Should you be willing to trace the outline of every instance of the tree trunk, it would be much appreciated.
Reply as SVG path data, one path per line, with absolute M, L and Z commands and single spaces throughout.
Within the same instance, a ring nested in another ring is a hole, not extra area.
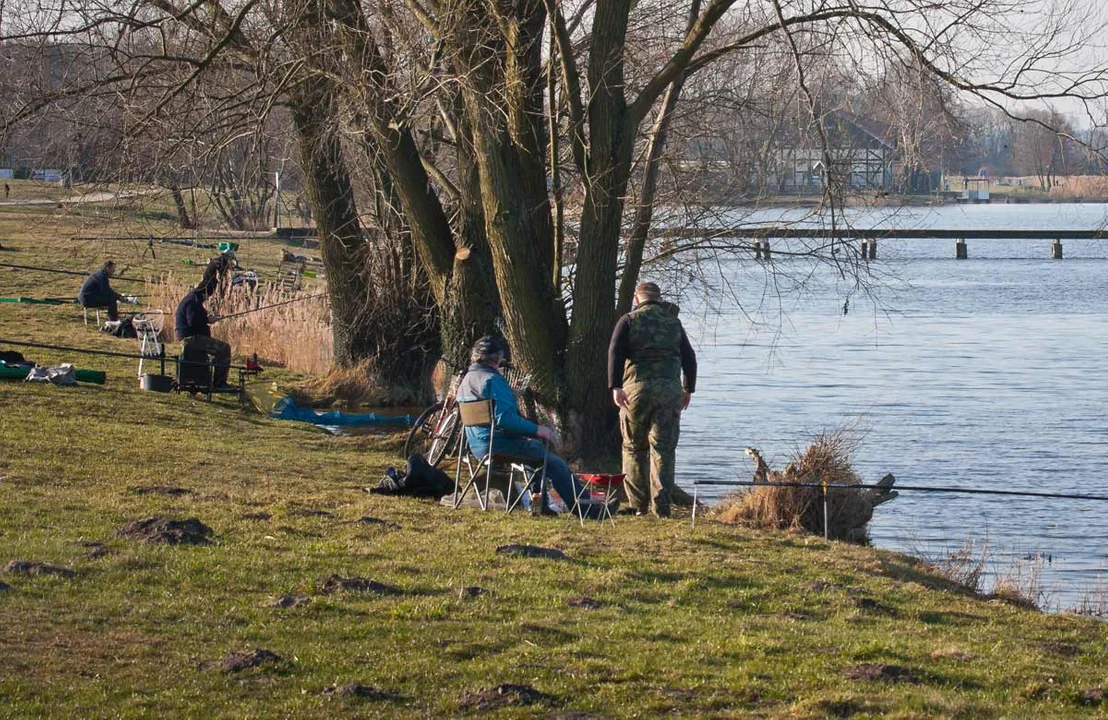
M 366 291 L 366 280 L 363 274 L 365 241 L 359 219 L 350 178 L 334 124 L 337 113 L 334 90 L 328 81 L 313 78 L 305 81 L 290 103 L 309 198 L 315 214 L 332 307 L 332 329 L 335 364 L 349 368 L 374 350 L 373 343 L 366 336 L 362 314 Z
M 178 216 L 178 224 L 181 229 L 194 229 L 193 221 L 189 214 L 182 194 L 178 184 L 174 182 L 169 187 L 176 209 Z
M 500 309 L 500 300 L 493 277 L 482 208 L 477 191 L 477 173 L 473 163 L 470 137 L 459 137 L 458 162 L 460 174 L 460 228 L 456 237 L 440 198 L 435 192 L 410 128 L 400 117 L 394 104 L 387 64 L 368 29 L 368 24 L 359 6 L 351 0 L 326 0 L 332 17 L 339 19 L 341 37 L 349 58 L 354 58 L 362 93 L 352 98 L 365 110 L 375 153 L 383 159 L 411 232 L 412 240 L 438 307 L 444 357 L 452 373 L 468 364 L 469 349 L 478 337 L 495 331 Z
M 541 3 L 518 0 L 519 8 L 494 22 L 483 3 L 471 2 L 460 12 L 450 41 L 460 50 L 455 58 L 456 70 L 467 79 L 462 85 L 462 96 L 474 147 L 485 226 L 499 296 L 514 299 L 503 307 L 505 329 L 515 362 L 530 375 L 531 383 L 545 405 L 559 406 L 564 396 L 565 307 L 551 279 L 554 248 L 553 227 L 545 181 L 545 132 L 542 128 L 542 76 L 538 50 L 545 18 Z
M 455 124 L 458 130 L 457 145 L 458 179 L 458 250 L 455 254 L 453 270 L 445 300 L 441 305 L 441 329 L 444 352 L 443 358 L 452 374 L 469 365 L 469 350 L 478 337 L 495 332 L 501 313 L 500 298 L 496 283 L 488 240 L 485 229 L 485 217 L 481 199 L 480 174 L 474 154 L 472 130 L 463 112 L 458 112 Z
M 589 105 L 589 150 L 585 198 L 581 220 L 573 314 L 567 353 L 568 392 L 565 421 L 576 442 L 577 454 L 588 460 L 608 456 L 615 444 L 616 412 L 606 385 L 607 349 L 615 317 L 615 288 L 622 218 L 636 128 L 629 127 L 624 89 L 623 55 L 630 1 L 612 0 L 597 5 L 588 73 L 591 99 Z

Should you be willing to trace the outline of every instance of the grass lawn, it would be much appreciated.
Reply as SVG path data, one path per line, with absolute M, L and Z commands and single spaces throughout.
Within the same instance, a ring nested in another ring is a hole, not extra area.
M 211 402 L 138 391 L 134 361 L 27 349 L 25 354 L 42 362 L 68 361 L 109 372 L 107 384 L 59 388 L 13 382 L 0 384 L 0 562 L 39 561 L 73 571 L 70 577 L 0 573 L 0 717 L 217 717 L 452 716 L 490 712 L 503 716 L 604 717 L 682 715 L 782 717 L 1077 717 L 1105 711 L 1108 624 L 1085 618 L 1044 614 L 966 593 L 901 555 L 798 535 L 764 533 L 713 524 L 620 517 L 615 527 L 520 515 L 445 510 L 433 502 L 372 496 L 365 492 L 399 456 L 399 436 L 331 437 L 302 425 L 263 418 L 224 398 Z M 48 213 L 0 213 L 0 262 L 88 270 L 104 256 L 96 245 L 66 240 L 98 221 Z M 0 338 L 133 352 L 136 341 L 110 338 L 81 323 L 80 308 L 0 304 Z M 153 515 L 200 520 L 215 532 L 207 546 L 147 544 L 116 533 L 130 522 Z M 0 295 L 73 295 L 81 278 L 0 270 Z M 495 550 L 513 542 L 561 549 L 564 560 L 508 557 Z M 158 246 L 158 260 L 129 258 L 133 267 L 176 270 L 189 250 Z M 223 669 L 228 656 L 262 648 L 281 657 L 241 671 Z M 377 581 L 385 592 L 326 589 L 323 582 L 334 574 Z M 324 692 L 359 682 L 368 696 Z M 484 693 L 507 682 L 534 690 Z M 149 490 L 150 486 L 181 488 L 184 495 Z

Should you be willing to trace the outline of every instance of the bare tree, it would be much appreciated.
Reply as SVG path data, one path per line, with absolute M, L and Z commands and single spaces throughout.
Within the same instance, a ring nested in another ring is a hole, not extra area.
M 1090 102 L 1104 95 L 1105 70 L 1080 55 L 1101 24 L 1077 3 L 1044 5 L 1033 0 L 952 0 L 941 5 L 883 0 L 873 3 L 780 0 L 757 4 L 721 0 L 436 0 L 297 0 L 268 4 L 177 4 L 172 0 L 146 0 L 133 6 L 109 1 L 69 12 L 62 21 L 34 4 L 2 26 L 8 38 L 72 39 L 109 48 L 116 64 L 90 87 L 124 92 L 139 86 L 156 100 L 131 107 L 126 132 L 138 132 L 192 92 L 210 97 L 210 118 L 227 128 L 244 117 L 266 118 L 268 108 L 287 103 L 294 119 L 306 181 L 323 240 L 336 316 L 336 357 L 343 363 L 379 349 L 363 331 L 370 313 L 367 247 L 409 249 L 418 263 L 396 265 L 413 288 L 424 286 L 434 304 L 444 351 L 457 364 L 471 338 L 501 324 L 517 362 L 529 372 L 541 399 L 583 455 L 606 454 L 615 422 L 604 382 L 607 336 L 642 266 L 746 248 L 744 243 L 699 236 L 661 244 L 651 233 L 669 131 L 685 111 L 680 97 L 719 62 L 761 52 L 781 58 L 772 74 L 788 83 L 776 93 L 787 106 L 763 103 L 765 127 L 793 112 L 820 150 L 824 197 L 835 227 L 849 171 L 835 157 L 831 107 L 866 85 L 843 77 L 887 77 L 893 67 L 910 68 L 922 86 L 969 94 L 1006 110 L 1015 102 L 1067 97 Z M 794 256 L 859 276 L 864 266 L 844 263 L 833 242 L 802 249 Z M 15 121 L 36 109 L 32 101 L 7 115 Z M 691 218 L 667 207 L 668 222 L 689 223 Z M 61 94 L 88 92 L 89 86 L 77 82 Z

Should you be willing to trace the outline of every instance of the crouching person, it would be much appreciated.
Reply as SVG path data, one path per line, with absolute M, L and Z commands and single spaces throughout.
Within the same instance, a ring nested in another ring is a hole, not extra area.
M 182 299 L 176 310 L 175 319 L 175 329 L 177 340 L 185 342 L 187 349 L 202 352 L 213 365 L 212 389 L 226 388 L 231 358 L 231 348 L 227 342 L 211 337 L 210 324 L 219 320 L 219 316 L 209 316 L 204 304 L 214 284 L 203 282 Z M 184 376 L 190 374 L 182 368 Z
M 552 427 L 539 425 L 521 416 L 515 394 L 499 370 L 507 355 L 507 347 L 495 336 L 485 336 L 476 342 L 471 353 L 471 364 L 457 391 L 457 400 L 463 402 L 490 399 L 494 400 L 495 452 L 532 460 L 541 467 L 544 450 L 541 440 L 552 443 L 556 434 Z M 588 494 L 574 477 L 565 460 L 550 452 L 547 456 L 546 474 L 550 484 L 570 509 L 575 511 L 574 502 L 579 496 L 583 512 L 589 512 Z M 490 432 L 488 427 L 468 427 L 466 431 L 468 444 L 474 453 L 480 457 L 488 453 Z
M 117 321 L 119 317 L 118 306 L 119 302 L 131 302 L 131 299 L 114 291 L 110 284 L 110 278 L 114 275 L 116 268 L 114 261 L 109 259 L 104 264 L 101 269 L 89 275 L 82 285 L 78 295 L 78 301 L 85 309 L 93 309 L 106 308 L 110 321 Z

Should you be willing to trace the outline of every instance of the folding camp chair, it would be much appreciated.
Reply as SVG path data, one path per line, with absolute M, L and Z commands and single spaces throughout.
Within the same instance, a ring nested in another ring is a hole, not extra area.
M 536 468 L 536 458 L 527 458 L 496 452 L 495 407 L 492 399 L 457 403 L 462 427 L 459 439 L 453 503 L 453 508 L 457 508 L 471 488 L 476 492 L 481 510 L 487 510 L 492 473 L 495 467 L 508 469 L 508 482 L 505 500 L 506 511 L 510 511 L 520 503 L 538 475 L 538 491 L 542 503 L 546 500 L 546 470 L 548 449 L 545 442 L 541 468 Z M 469 447 L 465 430 L 469 427 L 489 427 L 489 445 L 487 453 L 482 457 L 475 456 Z M 512 491 L 517 475 L 523 479 L 523 489 L 516 499 L 512 501 Z M 467 467 L 470 477 L 463 488 L 461 484 L 461 469 L 463 464 Z M 483 471 L 485 476 L 484 495 L 477 483 Z M 532 513 L 541 510 L 541 504 L 539 508 L 532 507 Z
M 580 473 L 575 476 L 580 480 L 581 489 L 576 500 L 578 505 L 581 506 L 581 498 L 587 490 L 590 494 L 590 498 L 599 509 L 596 518 L 602 522 L 606 519 L 615 525 L 612 509 L 613 501 L 618 490 L 623 484 L 626 474 L 598 474 Z

